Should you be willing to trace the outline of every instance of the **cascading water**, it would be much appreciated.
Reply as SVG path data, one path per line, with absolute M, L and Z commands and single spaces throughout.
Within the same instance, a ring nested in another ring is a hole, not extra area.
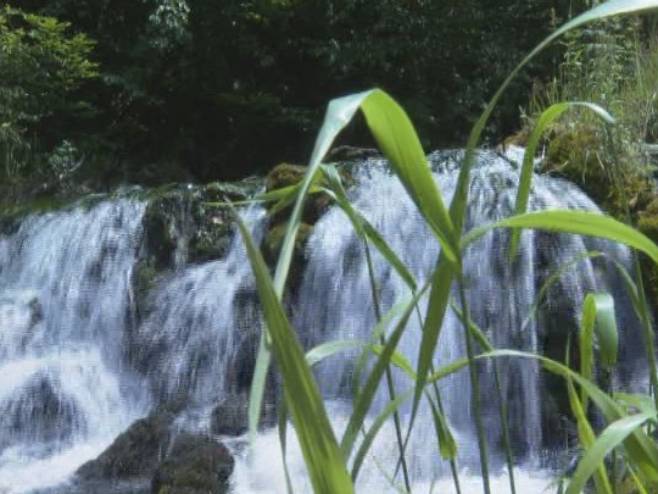
M 133 420 L 144 412 L 145 403 L 133 392 L 134 380 L 120 365 L 122 335 L 130 309 L 130 279 L 141 235 L 143 203 L 127 199 L 100 202 L 91 208 L 80 206 L 69 211 L 32 216 L 24 220 L 16 232 L 0 239 L 0 423 L 0 491 L 20 492 L 61 482 L 83 462 L 96 456 Z
M 528 231 L 522 233 L 518 257 L 512 265 L 508 258 L 509 232 L 497 229 L 467 249 L 464 261 L 467 299 L 472 317 L 496 347 L 520 349 L 537 353 L 563 352 L 567 334 L 577 327 L 582 302 L 587 292 L 612 289 L 619 284 L 609 260 L 585 258 L 563 273 L 536 317 L 528 317 L 541 287 L 553 271 L 589 251 L 600 251 L 622 264 L 628 264 L 630 254 L 624 247 L 595 239 Z M 365 249 L 342 211 L 334 207 L 315 226 L 306 248 L 308 261 L 295 308 L 294 325 L 309 344 L 342 339 L 368 340 L 376 322 Z M 403 188 L 381 160 L 371 160 L 355 169 L 356 186 L 351 192 L 352 203 L 374 225 L 422 285 L 435 266 L 439 250 L 436 241 Z M 546 467 L 547 452 L 566 441 L 561 423 L 556 430 L 557 411 L 536 364 L 525 360 L 510 360 L 498 362 L 503 395 L 508 399 L 512 441 L 516 458 L 531 469 Z M 466 229 L 492 222 L 513 214 L 519 171 L 509 160 L 491 152 L 482 152 L 473 173 Z M 466 369 L 438 383 L 444 409 L 458 440 L 460 466 L 474 473 L 479 469 L 470 398 L 470 382 Z M 439 460 L 430 411 L 421 410 L 408 451 L 409 470 L 419 493 L 434 480 L 449 476 L 448 464 Z M 561 179 L 535 175 L 529 209 L 575 209 L 599 211 L 595 204 L 577 187 Z M 495 472 L 502 471 L 501 433 L 493 375 L 493 362 L 485 362 L 479 368 L 486 429 Z M 394 431 L 388 430 L 373 448 L 376 459 L 360 476 L 359 492 L 384 492 L 390 488 L 378 468 L 391 471 L 397 460 Z M 319 365 L 317 375 L 324 394 L 339 401 L 350 397 L 354 354 L 333 358 Z M 380 288 L 379 299 L 384 311 L 409 297 L 409 288 L 372 246 L 375 279 Z M 434 364 L 438 368 L 465 355 L 461 323 L 455 313 L 449 310 L 443 325 Z M 460 153 L 436 153 L 431 156 L 436 182 L 449 202 L 455 189 Z M 264 472 L 239 464 L 236 475 L 237 492 L 284 492 L 285 483 L 275 488 L 263 481 Z M 397 349 L 415 363 L 421 337 L 420 321 L 413 317 Z M 525 477 L 522 492 L 540 492 L 548 481 Z M 398 393 L 410 388 L 410 381 L 400 372 L 394 378 Z M 331 414 L 339 430 L 347 418 L 338 404 Z M 381 408 L 388 400 L 388 391 L 382 384 L 374 407 Z M 291 453 L 292 471 L 303 471 L 298 453 Z M 273 436 L 257 446 L 273 454 Z M 623 305 L 617 309 L 624 322 L 633 322 Z M 500 480 L 499 492 L 505 492 L 505 480 Z M 475 482 L 472 492 L 479 492 L 482 484 Z M 426 300 L 421 303 L 421 315 L 426 311 Z M 450 492 L 449 481 L 440 492 Z M 562 360 L 564 353 L 551 356 Z M 299 476 L 292 483 L 302 485 Z
M 260 325 L 253 279 L 240 236 L 234 234 L 223 258 L 200 264 L 187 264 L 190 204 L 184 201 L 175 228 L 180 231 L 169 272 L 159 274 L 136 318 L 132 291 L 133 273 L 144 251 L 145 202 L 119 197 L 59 212 L 27 217 L 13 233 L 0 236 L 0 376 L 0 491 L 25 492 L 62 482 L 84 462 L 95 457 L 134 420 L 145 415 L 157 405 L 176 403 L 181 428 L 208 431 L 211 410 L 219 401 L 248 387 Z M 509 233 L 501 230 L 486 235 L 466 251 L 466 289 L 472 315 L 496 347 L 543 352 L 561 360 L 565 336 L 576 327 L 584 295 L 593 290 L 617 290 L 620 285 L 606 258 L 584 259 L 565 270 L 549 291 L 535 317 L 527 317 L 544 282 L 557 267 L 595 249 L 624 264 L 628 261 L 627 249 L 605 242 L 573 236 L 523 231 L 518 257 L 511 266 L 507 257 Z M 306 262 L 295 300 L 288 300 L 295 327 L 307 346 L 334 339 L 368 339 L 375 320 L 364 248 L 341 211 L 333 207 L 317 222 L 306 246 Z M 349 191 L 354 204 L 381 233 L 422 284 L 433 269 L 440 250 L 400 183 L 380 160 L 369 160 L 352 168 L 356 185 Z M 498 362 L 504 395 L 508 398 L 515 457 L 533 471 L 546 465 L 546 454 L 563 440 L 550 391 L 552 384 L 530 361 L 507 360 Z M 493 152 L 482 152 L 473 176 L 466 228 L 494 221 L 512 213 L 519 169 Z M 233 492 L 243 494 L 281 493 L 286 491 L 276 430 L 262 432 L 248 460 L 242 439 L 232 439 L 237 462 L 232 481 Z M 462 371 L 439 383 L 443 404 L 460 449 L 459 465 L 474 475 L 463 478 L 463 493 L 479 492 L 476 442 L 473 434 L 468 374 Z M 407 454 L 414 485 L 424 493 L 435 479 L 440 492 L 450 492 L 446 467 L 439 458 L 428 411 L 422 410 Z M 333 356 L 316 368 L 337 431 L 345 427 L 354 355 Z M 535 175 L 530 209 L 559 208 L 598 209 L 578 188 L 562 180 Z M 397 461 L 393 427 L 384 427 L 360 476 L 358 492 L 386 492 L 391 489 L 380 469 L 389 470 Z M 487 434 L 492 449 L 496 492 L 506 492 L 500 448 L 501 433 L 492 378 L 492 362 L 479 364 Z M 383 310 L 408 297 L 409 289 L 373 248 L 371 252 Z M 455 313 L 448 310 L 434 363 L 437 368 L 464 356 L 461 326 Z M 456 181 L 460 153 L 437 153 L 431 156 L 437 182 L 449 201 Z M 289 467 L 297 492 L 310 492 L 301 455 L 290 430 Z M 413 317 L 398 349 L 414 362 L 420 338 L 419 321 Z M 241 213 L 258 240 L 265 231 L 265 219 L 262 207 L 251 207 Z M 521 474 L 521 492 L 538 493 L 548 480 Z M 634 323 L 620 303 L 620 329 Z M 396 390 L 407 389 L 410 384 L 402 374 L 395 373 Z M 382 387 L 374 405 L 380 409 L 389 398 Z M 621 349 L 625 356 L 642 354 L 631 347 Z
M 162 283 L 156 288 L 152 302 L 153 311 L 140 326 L 132 340 L 134 359 L 138 368 L 143 369 L 149 377 L 157 401 L 185 400 L 189 411 L 208 412 L 225 394 L 237 391 L 240 367 L 246 367 L 249 363 L 240 361 L 240 356 L 248 360 L 260 329 L 259 315 L 256 308 L 254 280 L 241 237 L 234 235 L 226 257 L 216 261 L 187 267 Z M 244 222 L 252 226 L 254 238 L 260 239 L 265 224 L 263 207 L 250 207 L 241 214 Z

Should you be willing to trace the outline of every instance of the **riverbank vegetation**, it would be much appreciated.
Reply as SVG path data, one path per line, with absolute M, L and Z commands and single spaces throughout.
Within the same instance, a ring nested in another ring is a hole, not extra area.
M 106 189 L 127 182 L 153 186 L 176 181 L 229 180 L 263 172 L 279 161 L 303 162 L 311 148 L 328 95 L 349 93 L 376 85 L 394 94 L 414 116 L 425 149 L 463 145 L 463 138 L 495 87 L 517 60 L 555 26 L 586 8 L 587 1 L 509 0 L 494 3 L 477 0 L 461 2 L 419 2 L 379 1 L 377 9 L 364 0 L 259 0 L 255 1 L 157 0 L 129 2 L 78 0 L 13 0 L 3 34 L 23 41 L 14 49 L 3 42 L 0 88 L 7 94 L 23 86 L 42 96 L 36 110 L 48 118 L 23 119 L 17 124 L 4 115 L 1 124 L 12 123 L 12 138 L 30 149 L 29 157 L 13 153 L 21 167 L 3 171 L 0 182 L 12 181 L 16 201 L 35 194 L 59 194 L 57 180 L 47 181 L 37 170 L 61 166 L 70 171 L 62 188 L 74 191 Z M 532 81 L 547 82 L 557 69 L 564 49 L 557 44 L 531 63 L 492 118 L 485 141 L 494 144 L 518 127 L 518 108 L 526 104 Z M 356 125 L 346 137 L 352 145 L 372 145 L 369 135 Z M 66 83 L 48 75 L 50 68 L 69 74 Z M 55 58 L 53 42 L 69 51 Z M 20 62 L 27 53 L 35 55 L 27 65 Z

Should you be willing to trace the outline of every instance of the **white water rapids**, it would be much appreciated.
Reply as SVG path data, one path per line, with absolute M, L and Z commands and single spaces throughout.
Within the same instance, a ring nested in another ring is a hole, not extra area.
M 206 429 L 210 410 L 217 401 L 244 386 L 244 356 L 253 354 L 260 323 L 252 276 L 240 237 L 235 234 L 224 258 L 196 265 L 182 263 L 159 280 L 148 296 L 151 309 L 141 321 L 136 318 L 132 276 L 143 247 L 144 200 L 118 197 L 25 218 L 16 229 L 0 235 L 0 493 L 27 493 L 66 482 L 81 464 L 101 453 L 119 433 L 158 404 L 175 399 L 184 400 L 182 424 L 198 430 Z M 629 255 L 627 249 L 595 239 L 524 231 L 518 257 L 512 266 L 507 258 L 508 232 L 494 231 L 467 250 L 465 262 L 468 297 L 473 317 L 497 347 L 549 353 L 577 323 L 585 294 L 601 289 L 620 293 L 620 283 L 606 258 L 584 259 L 561 274 L 535 318 L 527 318 L 543 283 L 559 266 L 595 249 L 625 265 Z M 316 224 L 305 248 L 306 262 L 296 298 L 288 301 L 293 323 L 306 347 L 333 339 L 368 339 L 375 320 L 364 248 L 341 211 L 332 207 Z M 517 469 L 517 492 L 540 493 L 554 482 L 555 452 L 567 435 L 559 422 L 559 405 L 550 398 L 551 385 L 531 361 L 500 361 L 503 394 L 507 397 Z M 384 236 L 421 284 L 433 270 L 439 252 L 437 244 L 401 185 L 381 161 L 371 160 L 353 168 L 356 185 L 350 189 L 351 201 Z M 473 173 L 467 228 L 497 220 L 512 213 L 519 170 L 505 158 L 485 151 Z M 285 487 L 277 431 L 269 428 L 260 434 L 250 455 L 242 439 L 225 439 L 237 457 L 231 483 L 236 494 L 284 493 Z M 462 371 L 438 383 L 444 408 L 459 446 L 459 468 L 463 494 L 481 492 L 467 372 Z M 407 453 L 414 492 L 450 493 L 453 485 L 447 463 L 440 460 L 430 413 L 422 409 Z M 317 367 L 317 378 L 328 401 L 333 424 L 339 433 L 346 423 L 354 354 L 332 357 Z M 501 447 L 501 435 L 491 362 L 480 365 L 485 425 L 492 452 L 493 493 L 508 493 Z M 395 492 L 382 472 L 390 472 L 397 461 L 394 428 L 384 427 L 359 478 L 358 493 Z M 536 174 L 529 209 L 563 208 L 599 210 L 581 190 L 565 181 Z M 373 248 L 374 271 L 384 312 L 410 294 L 405 284 Z M 455 313 L 448 311 L 435 356 L 436 368 L 464 355 L 461 327 Z M 432 158 L 436 180 L 448 202 L 454 190 L 459 153 L 436 153 Z M 288 463 L 296 492 L 310 492 L 300 451 L 289 427 Z M 421 332 L 418 320 L 412 318 L 398 349 L 415 363 Z M 253 207 L 241 213 L 259 239 L 266 225 L 263 208 Z M 394 381 L 397 392 L 410 388 L 406 377 L 395 372 Z M 620 328 L 632 326 L 632 317 L 620 306 Z M 389 401 L 384 386 L 375 398 L 375 410 Z M 630 344 L 621 349 L 623 359 L 637 353 L 637 348 Z M 402 409 L 403 422 L 410 410 Z

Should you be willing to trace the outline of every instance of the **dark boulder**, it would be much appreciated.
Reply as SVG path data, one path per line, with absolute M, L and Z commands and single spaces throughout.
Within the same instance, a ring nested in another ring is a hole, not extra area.
M 227 448 L 211 438 L 206 436 L 183 433 L 176 438 L 167 457 L 160 465 L 154 475 L 151 486 L 151 494 L 226 494 L 229 489 L 229 478 L 234 468 L 234 460 Z
M 227 397 L 213 409 L 211 417 L 211 432 L 218 435 L 237 436 L 246 433 L 248 429 L 248 416 L 249 398 L 247 393 L 235 394 Z M 276 421 L 276 412 L 274 402 L 275 396 L 266 396 L 266 402 L 263 406 L 260 419 L 260 425 L 266 427 L 271 427 L 275 425 Z M 273 389 L 274 383 L 267 388 L 266 394 L 270 394 L 269 392 Z
M 81 480 L 122 480 L 152 476 L 165 452 L 169 442 L 170 428 L 175 416 L 171 411 L 162 411 L 158 410 L 145 418 L 140 419 L 133 423 L 128 429 L 118 436 L 112 444 L 97 458 L 82 465 L 76 473 Z
M 211 417 L 211 431 L 216 434 L 237 436 L 246 432 L 248 428 L 248 400 L 242 395 L 237 395 L 224 399 L 213 411 Z

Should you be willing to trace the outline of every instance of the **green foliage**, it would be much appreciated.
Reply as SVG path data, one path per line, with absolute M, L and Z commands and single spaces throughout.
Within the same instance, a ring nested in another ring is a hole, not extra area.
M 3 174 L 6 180 L 18 180 L 32 160 L 42 150 L 35 144 L 37 136 L 41 142 L 50 140 L 52 146 L 64 138 L 53 125 L 54 121 L 76 115 L 85 110 L 85 104 L 71 96 L 84 82 L 97 76 L 97 65 L 90 58 L 94 44 L 85 34 L 70 34 L 70 24 L 48 17 L 27 13 L 6 5 L 0 12 L 0 154 L 4 163 Z

